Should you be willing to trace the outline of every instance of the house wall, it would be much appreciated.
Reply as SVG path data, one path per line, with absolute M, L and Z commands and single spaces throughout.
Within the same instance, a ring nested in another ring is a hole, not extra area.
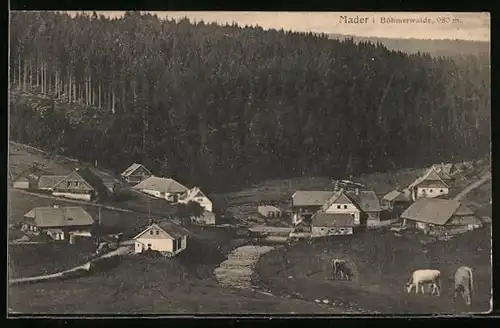
M 141 182 L 150 176 L 149 174 L 139 175 L 134 175 L 136 174 L 123 178 L 126 179 L 124 180 L 130 183 L 134 183 L 136 184 Z
M 321 206 L 305 206 L 301 207 L 299 206 L 295 206 L 297 207 L 292 207 L 292 214 L 293 212 L 292 219 L 292 223 L 295 224 L 299 222 L 304 219 L 304 216 L 310 216 L 314 215 L 317 211 L 321 209 Z
M 391 210 L 393 207 L 393 203 L 391 201 L 384 199 L 383 198 L 380 202 L 380 205 L 383 210 Z
M 312 237 L 320 237 L 338 235 L 352 235 L 353 233 L 353 228 L 351 227 L 323 227 L 313 226 L 312 229 Z
M 380 225 L 380 213 L 378 212 L 367 212 L 365 213 L 366 217 L 366 223 L 367 227 L 376 227 Z
M 359 226 L 360 222 L 360 212 L 358 208 L 355 205 L 351 204 L 346 204 L 334 203 L 324 212 L 329 213 L 337 213 L 348 214 L 354 217 L 354 224 Z
M 135 240 L 135 253 L 140 253 L 148 248 L 148 244 L 151 244 L 151 249 L 161 252 L 168 252 L 172 253 L 177 254 L 186 249 L 187 247 L 187 238 L 185 235 L 181 240 L 181 248 L 173 252 L 173 240 L 169 238 L 153 236 L 147 234 Z
M 13 187 L 17 189 L 29 189 L 30 187 L 30 185 L 29 181 L 24 181 L 20 180 L 22 181 L 16 181 L 13 183 Z
M 53 196 L 62 197 L 73 199 L 90 201 L 92 197 L 91 194 L 87 193 L 81 193 L 75 194 L 77 193 L 64 192 L 60 192 L 54 191 L 52 194 Z
M 434 198 L 440 196 L 445 195 L 449 193 L 449 188 L 444 187 L 436 188 L 423 188 L 417 187 L 417 199 L 422 198 Z

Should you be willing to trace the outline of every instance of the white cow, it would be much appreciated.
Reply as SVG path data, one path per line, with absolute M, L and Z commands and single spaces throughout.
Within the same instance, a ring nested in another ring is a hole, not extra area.
M 410 293 L 415 286 L 415 294 L 419 293 L 419 287 L 424 295 L 424 285 L 430 283 L 432 287 L 432 295 L 437 294 L 437 296 L 440 296 L 440 282 L 441 274 L 439 270 L 427 269 L 423 269 L 419 270 L 415 270 L 409 280 L 405 287 L 407 292 Z
M 464 300 L 467 305 L 471 305 L 471 301 L 473 288 L 473 276 L 472 269 L 463 265 L 462 267 L 458 268 L 454 276 L 454 291 L 453 300 L 454 302 L 460 293 Z

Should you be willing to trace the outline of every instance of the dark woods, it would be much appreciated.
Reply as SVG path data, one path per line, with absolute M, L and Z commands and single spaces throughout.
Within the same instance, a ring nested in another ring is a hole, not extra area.
M 120 171 L 136 160 L 151 168 L 156 175 L 172 176 L 187 184 L 195 183 L 204 189 L 220 190 L 231 186 L 265 179 L 306 175 L 327 175 L 341 178 L 348 175 L 484 156 L 490 150 L 490 76 L 489 55 L 464 57 L 453 59 L 389 51 L 380 44 L 330 40 L 325 36 L 264 30 L 256 28 L 161 20 L 149 14 L 128 13 L 122 19 L 110 19 L 95 15 L 70 16 L 51 12 L 12 12 L 11 16 L 10 71 L 11 92 L 10 109 L 10 133 L 12 139 L 100 164 Z

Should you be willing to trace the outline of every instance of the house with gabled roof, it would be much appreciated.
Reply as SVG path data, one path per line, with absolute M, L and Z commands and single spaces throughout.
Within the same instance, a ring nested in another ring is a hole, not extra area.
M 138 163 L 134 163 L 131 165 L 121 173 L 121 176 L 126 182 L 136 184 L 152 176 L 152 173 L 143 165 Z
M 157 223 L 152 223 L 149 225 L 137 235 L 133 239 L 135 243 L 134 249 L 136 254 L 149 250 L 157 251 L 168 257 L 176 255 L 187 248 L 187 239 L 190 234 L 189 231 L 169 220 L 165 220 Z
M 205 211 L 212 212 L 212 201 L 201 191 L 199 187 L 193 187 L 179 197 L 178 202 L 181 203 L 186 204 L 192 201 L 195 202 L 199 203 L 202 208 L 204 208 Z
M 312 237 L 319 237 L 339 235 L 352 235 L 354 230 L 355 224 L 353 216 L 346 213 L 329 213 L 320 211 L 315 214 L 312 219 L 311 229 Z
M 335 192 L 333 196 L 324 203 L 321 209 L 322 212 L 333 214 L 337 214 L 348 215 L 352 217 L 355 225 L 361 225 L 361 210 L 351 197 L 349 197 L 347 192 L 343 189 L 339 189 L 339 190 Z
M 297 190 L 291 197 L 292 224 L 297 224 L 304 220 L 309 222 L 314 214 L 324 205 L 326 201 L 332 197 L 336 193 L 333 191 L 313 191 Z
M 133 189 L 155 197 L 167 200 L 173 202 L 177 202 L 179 198 L 183 197 L 187 193 L 189 189 L 185 186 L 174 180 L 170 178 L 164 178 L 152 176 L 132 187 Z
M 70 235 L 78 235 L 90 237 L 94 223 L 92 216 L 81 207 L 64 207 L 54 206 L 52 207 L 38 207 L 34 208 L 25 214 L 23 220 L 23 229 L 36 234 L 44 233 L 56 240 L 71 240 Z
M 477 228 L 481 227 L 482 223 L 470 208 L 456 200 L 434 198 L 420 198 L 401 214 L 404 226 L 417 228 L 427 234 L 433 235 L 454 234 L 460 233 Z
M 107 193 L 107 189 L 104 185 L 101 178 L 96 174 L 87 168 L 78 168 L 57 182 L 52 188 L 53 192 L 51 193 L 55 196 L 63 197 L 72 199 L 85 200 L 89 201 Z
M 423 176 L 417 179 L 411 184 L 409 186 L 405 192 L 406 197 L 414 201 L 421 198 L 433 198 L 442 196 L 448 194 L 450 187 L 434 166 L 432 166 Z
M 41 176 L 42 176 L 48 173 L 41 169 L 33 165 L 27 169 L 22 172 L 13 179 L 13 187 L 17 189 L 36 189 L 38 185 L 38 182 Z

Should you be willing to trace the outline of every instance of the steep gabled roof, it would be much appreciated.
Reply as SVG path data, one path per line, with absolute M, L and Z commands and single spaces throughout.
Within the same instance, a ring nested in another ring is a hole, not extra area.
M 334 192 L 334 194 L 323 204 L 322 209 L 324 211 L 328 210 L 332 205 L 336 203 L 349 204 L 354 204 L 352 200 L 346 195 L 343 189 L 339 189 L 341 190 Z
M 162 178 L 154 176 L 151 176 L 131 188 L 138 190 L 144 189 L 167 193 L 182 193 L 188 191 L 188 188 L 176 181 L 170 178 Z
M 188 190 L 188 191 L 185 197 L 182 198 L 183 201 L 188 202 L 193 200 L 198 197 L 203 197 L 208 199 L 208 198 L 198 187 L 194 187 L 194 188 Z
M 355 227 L 354 219 L 351 215 L 342 213 L 332 213 L 318 212 L 313 216 L 312 221 L 312 226 L 325 227 Z
M 401 214 L 401 218 L 406 219 L 439 225 L 443 225 L 447 223 L 453 215 L 458 215 L 462 216 L 474 214 L 468 207 L 455 200 L 423 198 L 419 199 L 409 207 Z
M 55 186 L 58 182 L 65 178 L 65 176 L 48 175 L 44 175 L 40 177 L 38 183 L 38 187 L 39 189 L 46 188 L 51 188 Z
M 53 187 L 59 187 L 62 182 L 72 179 L 82 180 L 92 189 L 96 191 L 102 191 L 106 189 L 101 178 L 91 170 L 87 168 L 77 168 L 72 172 L 56 183 Z
M 143 165 L 138 163 L 134 163 L 128 167 L 120 176 L 127 177 L 131 175 L 135 172 L 141 167 L 151 174 L 151 172 Z
M 362 190 L 364 191 L 359 191 L 359 195 L 354 192 L 350 191 L 347 192 L 348 197 L 353 200 L 361 211 L 366 212 L 381 212 L 380 204 L 379 200 L 374 191 Z
M 442 182 L 447 188 L 448 186 L 441 176 L 439 174 L 434 166 L 432 166 L 422 177 L 418 178 L 412 183 L 409 185 L 408 189 L 415 187 L 425 181 L 438 181 Z
M 69 226 L 89 226 L 94 224 L 94 221 L 88 212 L 87 212 L 81 207 L 36 207 L 24 215 L 25 218 L 35 219 L 34 220 L 38 228 L 60 227 Z
M 148 226 L 141 232 L 132 239 L 137 239 L 139 238 L 150 230 L 150 229 L 155 228 L 161 230 L 172 239 L 176 239 L 181 238 L 185 236 L 189 236 L 190 232 L 182 227 L 170 221 L 166 220 L 159 223 L 154 223 Z
M 334 195 L 335 191 L 304 191 L 300 190 L 293 193 L 292 198 L 293 206 L 321 206 L 329 199 Z

